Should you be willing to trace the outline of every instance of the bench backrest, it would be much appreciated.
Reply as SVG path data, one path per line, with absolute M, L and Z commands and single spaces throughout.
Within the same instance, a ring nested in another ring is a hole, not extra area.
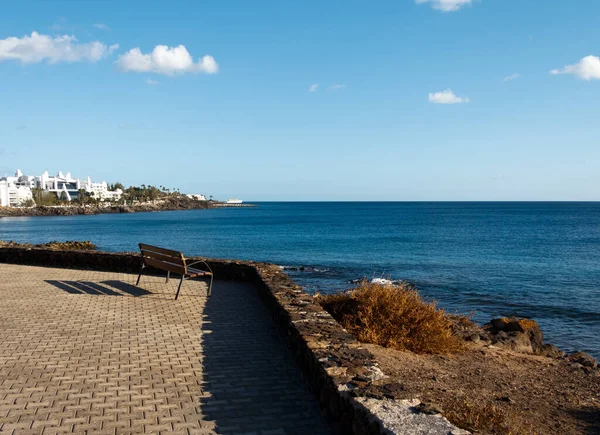
M 183 275 L 187 273 L 186 261 L 182 253 L 177 251 L 170 250 L 150 245 L 140 243 L 139 245 L 144 263 L 149 266 Z

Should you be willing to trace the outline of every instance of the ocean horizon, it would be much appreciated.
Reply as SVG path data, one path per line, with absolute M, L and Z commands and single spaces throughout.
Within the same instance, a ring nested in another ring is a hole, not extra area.
M 472 313 L 474 321 L 484 323 L 498 316 L 519 316 L 532 318 L 539 322 L 547 341 L 568 351 L 581 350 L 600 357 L 600 202 L 573 201 L 263 201 L 251 202 L 260 206 L 255 208 L 172 211 L 148 213 L 47 217 L 5 217 L 0 220 L 0 240 L 39 243 L 55 240 L 89 240 L 105 251 L 136 251 L 138 243 L 142 242 L 180 250 L 188 255 L 270 262 L 280 265 L 299 284 L 309 292 L 329 293 L 348 289 L 356 279 L 381 277 L 412 282 L 425 298 L 437 300 L 440 307 L 450 312 Z

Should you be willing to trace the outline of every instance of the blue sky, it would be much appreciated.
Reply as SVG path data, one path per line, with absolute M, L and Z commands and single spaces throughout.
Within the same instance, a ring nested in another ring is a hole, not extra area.
M 212 195 L 218 198 L 238 197 L 250 200 L 600 200 L 600 30 L 600 2 L 594 0 L 560 1 L 507 0 L 297 1 L 46 1 L 6 2 L 0 20 L 0 174 L 10 174 L 18 167 L 28 174 L 69 171 L 75 176 L 128 184 L 156 184 Z

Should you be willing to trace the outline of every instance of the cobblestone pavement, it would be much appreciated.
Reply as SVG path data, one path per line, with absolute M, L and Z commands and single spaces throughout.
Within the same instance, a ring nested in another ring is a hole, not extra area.
M 136 275 L 0 264 L 0 433 L 16 433 L 183 433 L 324 434 L 329 432 L 315 400 L 305 387 L 299 370 L 288 354 L 254 288 L 248 284 L 216 281 L 210 299 L 205 298 L 206 285 L 199 281 L 185 282 L 178 301 L 173 300 L 178 280 L 172 278 L 168 284 L 160 277 L 143 277 L 139 288 L 134 286 Z

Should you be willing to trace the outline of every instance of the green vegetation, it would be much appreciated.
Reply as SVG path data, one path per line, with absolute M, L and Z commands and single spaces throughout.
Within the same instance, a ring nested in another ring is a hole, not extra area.
M 26 207 L 37 206 L 83 205 L 98 205 L 103 202 L 115 204 L 129 205 L 146 202 L 181 197 L 182 195 L 179 189 L 171 189 L 161 186 L 157 187 L 152 185 L 131 186 L 127 188 L 120 182 L 109 184 L 108 188 L 111 192 L 120 188 L 123 192 L 120 201 L 102 200 L 93 196 L 93 194 L 83 189 L 78 190 L 78 195 L 69 202 L 65 193 L 61 192 L 58 196 L 55 192 L 50 192 L 37 188 L 32 189 L 33 200 L 27 201 L 21 205 Z
M 111 186 L 111 190 L 115 190 L 112 188 L 120 188 L 124 191 L 121 202 L 126 201 L 124 202 L 130 203 L 138 201 L 141 202 L 153 201 L 173 197 L 178 197 L 182 196 L 181 192 L 177 189 L 171 189 L 161 186 L 158 187 L 151 185 L 131 186 L 125 189 L 121 183 L 116 183 Z
M 317 301 L 346 329 L 361 341 L 421 354 L 428 353 L 453 353 L 464 349 L 463 341 L 453 334 L 452 325 L 457 321 L 444 311 L 436 307 L 435 303 L 430 303 L 423 300 L 417 290 L 407 284 L 397 285 L 372 283 L 364 279 L 357 288 L 347 292 L 329 295 L 317 295 Z
M 36 205 L 33 199 L 28 199 L 24 201 L 21 201 L 23 202 L 19 205 L 22 207 L 33 207 Z
M 37 206 L 53 206 L 60 205 L 60 202 L 58 198 L 55 193 L 51 192 L 44 191 L 43 189 L 37 188 L 33 188 L 32 191 L 33 200 Z
M 125 189 L 124 185 L 121 183 L 120 182 L 116 182 L 116 183 L 108 185 L 108 189 L 112 191 L 119 189 L 123 190 L 124 191 Z
M 131 186 L 124 190 L 123 198 L 127 200 L 146 202 L 147 201 L 153 201 L 168 195 L 168 191 L 162 191 L 158 188 L 154 186 L 141 185 L 140 187 L 135 186 Z
M 73 204 L 84 205 L 90 204 L 93 205 L 98 204 L 99 200 L 95 198 L 88 192 L 84 189 L 79 189 L 78 192 L 77 198 L 73 199 L 72 202 Z

